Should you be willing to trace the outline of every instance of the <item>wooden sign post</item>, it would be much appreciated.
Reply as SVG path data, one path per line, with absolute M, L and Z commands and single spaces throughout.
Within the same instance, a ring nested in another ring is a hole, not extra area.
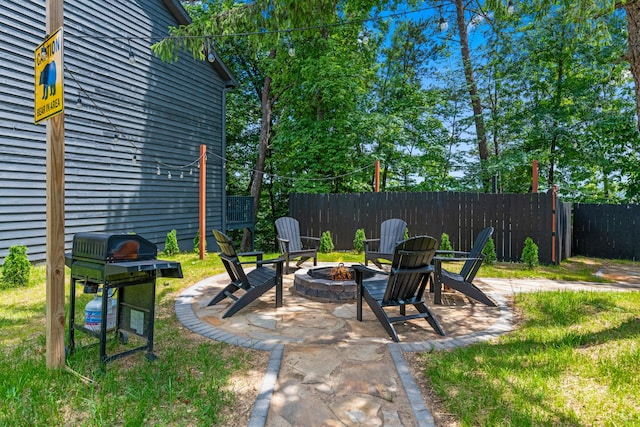
M 64 296 L 65 282 L 65 264 L 64 260 L 65 240 L 65 225 L 64 162 L 64 114 L 57 114 L 49 119 L 46 126 L 47 149 L 46 153 L 46 281 L 46 366 L 50 369 L 58 369 L 65 366 L 65 349 L 64 345 L 65 323 L 65 300 Z M 46 0 L 46 33 L 50 34 L 63 25 L 63 0 Z

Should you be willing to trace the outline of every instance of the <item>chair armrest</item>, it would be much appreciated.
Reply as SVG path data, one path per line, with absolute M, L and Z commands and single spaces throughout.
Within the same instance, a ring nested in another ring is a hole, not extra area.
M 418 274 L 422 273 L 429 274 L 434 272 L 434 268 L 432 265 L 429 265 L 425 266 L 414 268 L 391 269 L 391 275 L 413 274 Z
M 385 271 L 371 268 L 362 264 L 355 264 L 351 266 L 354 270 L 360 271 L 364 273 L 368 272 L 370 273 L 377 274 L 381 274 L 388 275 L 389 273 Z
M 308 236 L 301 236 L 301 241 L 306 241 L 307 245 L 308 246 L 313 249 L 317 248 L 319 246 L 320 238 Z
M 286 259 L 278 257 L 280 258 L 266 259 L 268 260 L 261 260 L 256 263 L 258 267 L 261 267 L 262 265 L 269 264 L 281 264 L 285 262 L 285 260 Z
M 253 257 L 255 256 L 257 261 L 259 261 L 263 259 L 263 252 L 261 251 L 255 251 L 251 252 L 247 252 L 239 253 L 237 255 L 240 257 Z
M 382 270 L 372 269 L 362 264 L 355 264 L 351 266 L 354 270 L 355 275 L 354 280 L 357 284 L 361 284 L 363 275 L 365 273 L 371 273 L 375 275 L 383 275 L 387 276 L 390 274 L 387 272 Z
M 441 254 L 437 251 L 435 256 L 433 258 L 434 263 L 438 263 L 450 261 L 458 261 L 477 260 L 484 259 L 484 256 L 479 257 L 459 256 L 455 256 L 451 257 L 447 256 L 437 256 Z M 465 254 L 465 252 L 445 251 L 447 253 L 451 253 L 456 255 L 459 254 Z
M 376 239 L 365 239 L 363 240 L 364 248 L 365 252 L 371 251 L 370 246 L 371 245 L 373 246 L 374 243 L 378 243 L 379 245 L 380 239 L 378 238 Z
M 280 249 L 282 253 L 288 253 L 289 251 L 289 241 L 288 239 L 284 239 L 280 237 L 277 237 L 278 244 Z
M 466 251 L 445 250 L 444 250 L 436 250 L 436 256 L 450 255 L 457 256 L 466 256 L 470 254 L 470 252 Z

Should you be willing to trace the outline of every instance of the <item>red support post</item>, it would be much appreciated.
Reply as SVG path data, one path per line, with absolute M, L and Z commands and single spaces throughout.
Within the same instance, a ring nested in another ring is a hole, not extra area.
M 206 166 L 206 145 L 201 143 L 200 148 L 199 171 L 200 178 L 199 183 L 199 231 L 200 235 L 199 242 L 199 259 L 203 260 L 205 256 L 206 244 Z
M 379 192 L 380 190 L 380 162 L 381 161 L 377 160 L 375 162 L 375 192 Z

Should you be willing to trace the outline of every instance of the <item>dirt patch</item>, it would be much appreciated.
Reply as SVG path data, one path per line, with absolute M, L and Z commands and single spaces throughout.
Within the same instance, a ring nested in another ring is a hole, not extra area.
M 629 284 L 640 284 L 640 263 L 626 263 L 622 264 L 605 262 L 600 267 L 596 275 L 618 283 Z

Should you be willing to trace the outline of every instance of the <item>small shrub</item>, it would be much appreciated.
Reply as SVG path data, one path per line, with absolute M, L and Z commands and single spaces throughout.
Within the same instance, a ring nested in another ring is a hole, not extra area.
M 322 253 L 329 253 L 333 251 L 334 247 L 334 245 L 332 241 L 331 235 L 329 231 L 326 231 L 322 233 L 318 250 Z
M 525 240 L 525 245 L 522 253 L 521 260 L 525 265 L 528 269 L 532 269 L 539 265 L 538 247 L 535 243 L 532 238 L 528 237 Z
M 447 233 L 442 233 L 441 237 L 441 241 L 439 247 L 440 250 L 445 251 L 451 251 L 453 250 L 449 237 Z M 453 257 L 453 254 L 449 253 L 445 253 L 440 256 L 447 257 Z
M 357 229 L 355 235 L 353 243 L 355 252 L 359 254 L 363 252 L 364 250 L 364 240 L 366 239 L 365 232 L 363 228 L 359 228 L 361 229 Z
M 28 285 L 31 271 L 31 265 L 26 254 L 27 250 L 27 246 L 18 245 L 9 247 L 9 253 L 5 259 L 2 268 L 2 276 L 0 280 L 0 288 L 9 288 L 24 287 Z
M 493 265 L 497 259 L 495 248 L 495 245 L 492 238 L 490 238 L 487 242 L 482 251 L 482 254 L 486 255 L 483 261 L 486 265 Z
M 408 228 L 405 228 L 404 232 L 403 239 L 406 240 L 409 238 L 409 232 Z
M 194 252 L 197 254 L 201 253 L 200 252 L 200 230 L 198 230 L 193 240 L 194 246 Z M 205 238 L 204 245 L 205 252 L 206 254 L 207 242 Z
M 168 255 L 174 255 L 180 252 L 177 240 L 177 234 L 175 228 L 167 234 L 165 242 L 164 253 Z

